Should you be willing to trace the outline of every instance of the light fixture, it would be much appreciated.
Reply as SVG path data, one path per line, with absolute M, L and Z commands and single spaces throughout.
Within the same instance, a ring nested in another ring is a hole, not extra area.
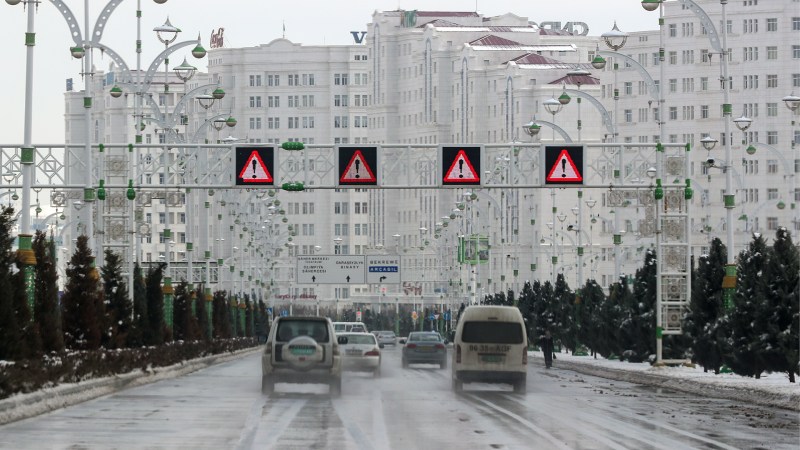
M 709 136 L 703 137 L 700 141 L 703 147 L 708 151 L 712 150 L 716 145 L 719 141 Z
M 653 177 L 654 179 L 657 174 L 657 170 L 656 168 L 651 166 L 646 171 L 647 176 L 652 179 Z
M 196 72 L 197 68 L 188 64 L 185 57 L 183 61 L 179 66 L 177 66 L 173 69 L 176 74 L 178 78 L 185 82 L 192 78 Z
M 641 3 L 642 7 L 647 11 L 651 12 L 655 10 L 660 6 L 661 2 L 661 0 L 642 0 Z
M 558 100 L 554 98 L 551 98 L 543 102 L 544 107 L 548 112 L 554 116 L 560 111 L 562 107 L 562 103 Z
M 610 48 L 615 51 L 617 51 L 622 48 L 625 44 L 627 40 L 628 34 L 621 31 L 618 27 L 615 20 L 612 30 L 604 33 L 601 36 L 605 44 Z
M 167 16 L 166 22 L 162 25 L 154 28 L 153 31 L 155 31 L 159 40 L 166 45 L 170 44 L 176 39 L 178 34 L 181 30 L 173 26 Z
M 782 100 L 788 109 L 793 112 L 797 110 L 800 105 L 800 97 L 796 96 L 795 97 L 794 93 L 782 98 Z
M 732 120 L 740 131 L 746 131 L 750 127 L 752 123 L 752 119 L 749 118 L 743 115 L 739 118 Z
M 215 96 L 208 94 L 200 94 L 202 95 L 198 95 L 194 98 L 199 102 L 200 106 L 207 110 L 208 109 L 212 106 L 215 100 Z

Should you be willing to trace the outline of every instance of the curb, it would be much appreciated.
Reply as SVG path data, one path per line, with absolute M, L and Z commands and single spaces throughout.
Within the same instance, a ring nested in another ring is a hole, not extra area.
M 696 395 L 742 401 L 769 407 L 777 407 L 800 412 L 800 394 L 781 395 L 769 391 L 747 387 L 735 388 L 690 379 L 669 377 L 653 373 L 644 373 L 637 371 L 628 371 L 621 369 L 603 367 L 571 361 L 557 360 L 552 367 L 570 370 L 583 374 L 609 379 L 664 388 Z
M 229 353 L 211 355 L 187 361 L 170 366 L 153 368 L 146 372 L 140 370 L 102 378 L 93 379 L 71 384 L 45 388 L 35 392 L 13 396 L 0 401 L 0 425 L 18 421 L 77 404 L 122 390 L 180 376 L 218 364 L 242 357 L 261 350 L 260 346 Z

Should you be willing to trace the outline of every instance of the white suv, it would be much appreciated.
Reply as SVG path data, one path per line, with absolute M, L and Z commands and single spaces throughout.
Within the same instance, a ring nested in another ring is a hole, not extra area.
M 309 383 L 325 383 L 329 385 L 331 395 L 338 397 L 341 393 L 341 359 L 339 351 L 339 344 L 346 344 L 347 337 L 336 337 L 330 320 L 323 317 L 299 317 L 290 316 L 277 318 L 272 325 L 262 356 L 262 393 L 272 394 L 276 382 Z

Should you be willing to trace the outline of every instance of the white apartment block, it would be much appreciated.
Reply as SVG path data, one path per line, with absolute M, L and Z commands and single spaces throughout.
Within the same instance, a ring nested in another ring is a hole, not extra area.
M 710 55 L 708 40 L 698 19 L 676 1 L 665 4 L 664 47 L 665 51 L 664 80 L 659 80 L 659 30 L 631 34 L 620 52 L 636 59 L 666 91 L 663 112 L 637 72 L 621 63 L 615 75 L 612 58 L 604 70 L 594 70 L 590 64 L 596 49 L 605 50 L 597 29 L 587 37 L 544 30 L 515 14 L 487 17 L 471 12 L 375 11 L 363 43 L 343 46 L 304 46 L 281 38 L 256 47 L 210 49 L 208 74 L 199 74 L 186 84 L 186 92 L 208 83 L 221 86 L 227 95 L 207 110 L 190 101 L 184 131 L 187 136 L 212 115 L 236 117 L 238 126 L 202 134 L 209 143 L 231 136 L 253 143 L 274 144 L 293 140 L 316 145 L 375 143 L 430 147 L 450 142 L 501 145 L 533 141 L 521 128 L 532 120 L 553 122 L 577 142 L 599 143 L 613 140 L 596 108 L 584 101 L 579 115 L 574 101 L 552 116 L 542 102 L 559 96 L 564 88 L 583 91 L 599 100 L 614 119 L 620 142 L 654 145 L 659 135 L 658 119 L 663 117 L 665 141 L 691 144 L 691 182 L 694 189 L 692 232 L 695 258 L 706 251 L 710 235 L 724 238 L 723 175 L 719 169 L 704 167 L 707 156 L 698 141 L 708 133 L 721 141 L 713 152 L 718 162 L 723 152 L 719 55 Z M 604 287 L 614 281 L 614 228 L 605 199 L 606 191 L 586 190 L 580 199 L 574 189 L 469 189 L 334 190 L 309 187 L 308 192 L 278 192 L 279 204 L 264 218 L 271 241 L 266 272 L 258 272 L 271 281 L 270 296 L 279 303 L 288 297 L 367 302 L 413 299 L 457 304 L 471 297 L 509 289 L 519 290 L 525 280 L 550 280 L 554 271 L 563 273 L 573 289 L 579 286 L 575 234 L 566 232 L 568 223 L 583 229 L 588 257 L 584 259 L 583 278 L 595 277 Z M 796 0 L 764 1 L 731 1 L 727 8 L 734 117 L 744 114 L 754 119 L 746 137 L 732 126 L 736 196 L 735 252 L 740 252 L 754 230 L 770 235 L 778 225 L 798 231 L 798 125 L 780 99 L 800 87 L 800 3 Z M 398 253 L 403 257 L 404 286 L 315 286 L 295 284 L 294 254 Z M 189 234 L 196 237 L 208 226 L 210 240 L 199 245 L 195 238 L 194 262 L 208 251 L 212 262 L 233 257 L 239 228 L 222 202 L 245 204 L 243 190 L 225 194 L 187 196 L 197 216 L 206 215 L 207 222 L 197 221 Z M 123 108 L 112 99 L 95 101 L 98 135 L 108 142 L 132 142 L 131 99 Z M 622 274 L 634 274 L 653 242 L 637 232 L 638 210 L 625 211 Z M 472 266 L 456 262 L 458 236 L 487 236 L 491 249 L 488 262 Z M 165 250 L 159 234 L 164 207 L 154 200 L 150 241 L 144 238 L 140 257 L 155 261 Z M 168 220 L 176 237 L 169 260 L 179 262 L 186 257 L 186 211 L 171 208 Z M 67 107 L 68 142 L 80 142 L 82 116 L 69 114 L 81 107 L 77 93 Z M 721 21 L 718 1 L 697 1 L 717 24 Z M 535 142 L 564 142 L 557 132 L 544 126 Z M 176 83 L 159 103 L 175 104 L 184 87 Z M 583 225 L 571 211 L 590 198 L 598 207 L 583 211 Z M 285 230 L 279 209 L 292 227 L 292 245 L 285 245 Z M 158 133 L 146 127 L 144 142 L 158 142 Z M 251 216 L 263 216 L 265 209 L 249 205 Z M 589 70 L 590 75 L 568 76 L 575 69 Z M 744 151 L 750 143 L 758 149 L 753 156 Z M 555 220 L 554 206 L 568 220 Z M 589 225 L 589 211 L 600 220 Z M 98 99 L 103 80 L 96 77 Z M 550 264 L 558 251 L 559 264 Z

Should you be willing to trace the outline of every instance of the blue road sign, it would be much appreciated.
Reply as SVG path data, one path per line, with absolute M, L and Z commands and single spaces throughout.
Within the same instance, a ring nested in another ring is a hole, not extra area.
M 266 309 L 268 314 L 272 314 L 273 310 L 271 307 L 269 307 Z
M 446 311 L 444 314 L 444 320 L 446 321 L 450 321 L 451 319 L 451 315 L 450 311 Z
M 433 314 L 432 313 L 429 317 L 430 320 L 433 321 L 435 320 L 435 315 Z
M 287 317 L 288 315 L 288 311 L 286 309 L 282 309 L 284 310 L 281 310 L 281 316 L 283 317 Z

